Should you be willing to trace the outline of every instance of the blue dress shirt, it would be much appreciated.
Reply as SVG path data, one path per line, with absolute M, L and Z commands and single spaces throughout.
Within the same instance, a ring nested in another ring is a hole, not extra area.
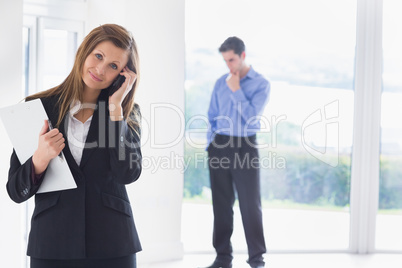
M 247 75 L 240 80 L 240 89 L 234 92 L 227 86 L 226 79 L 229 74 L 225 74 L 217 80 L 212 94 L 208 112 L 209 126 L 207 135 L 208 145 L 212 142 L 215 134 L 218 134 L 230 136 L 243 137 L 255 135 L 260 129 L 260 118 L 267 103 L 269 98 L 270 89 L 270 85 L 269 81 L 251 67 Z

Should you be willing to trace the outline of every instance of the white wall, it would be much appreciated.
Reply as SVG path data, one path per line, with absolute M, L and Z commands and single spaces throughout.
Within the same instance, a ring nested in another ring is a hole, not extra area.
M 138 44 L 141 63 L 141 78 L 139 90 L 137 94 L 137 101 L 140 105 L 142 110 L 144 131 L 143 136 L 143 155 L 146 160 L 142 177 L 138 183 L 130 189 L 137 225 L 144 250 L 138 256 L 139 262 L 155 261 L 181 258 L 183 249 L 180 239 L 181 219 L 181 205 L 184 175 L 174 159 L 184 158 L 184 149 L 182 131 L 184 127 L 184 45 L 184 0 L 158 1 L 148 1 L 134 0 L 127 1 L 126 18 L 126 26 L 133 34 Z M 158 167 L 151 165 L 151 161 L 159 162 Z M 169 146 L 156 146 L 169 143 L 173 144 Z M 166 103 L 167 108 L 162 108 L 162 103 Z
M 16 103 L 22 99 L 22 80 L 21 82 L 22 69 L 22 0 L 14 0 L 12 1 L 0 0 L 0 34 L 1 38 L 0 45 L 0 57 L 2 64 L 0 64 L 0 107 Z M 23 241 L 22 222 L 24 218 L 22 214 L 24 205 L 12 202 L 7 193 L 5 185 L 7 181 L 9 164 L 12 147 L 2 124 L 0 124 L 0 211 L 1 218 L 0 223 L 0 267 L 20 268 L 26 262 L 23 256 L 25 249 Z
M 87 6 L 88 12 L 86 30 L 86 35 L 91 30 L 96 27 L 102 24 L 111 23 L 122 24 L 120 25 L 124 26 L 126 17 L 126 0 L 112 0 L 114 1 L 106 0 L 87 0 Z

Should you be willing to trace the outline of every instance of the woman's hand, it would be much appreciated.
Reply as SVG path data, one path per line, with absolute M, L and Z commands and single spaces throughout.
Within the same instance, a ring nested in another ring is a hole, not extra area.
M 122 103 L 124 99 L 130 91 L 132 88 L 136 80 L 137 76 L 137 75 L 126 66 L 119 75 L 123 75 L 126 78 L 124 82 L 121 86 L 114 94 L 109 97 L 109 107 L 111 119 L 112 120 L 114 121 L 121 120 L 123 116 Z
M 32 159 L 34 166 L 35 174 L 39 174 L 43 173 L 46 169 L 51 159 L 52 159 L 59 155 L 65 146 L 65 140 L 62 133 L 60 133 L 58 129 L 53 129 L 48 131 L 49 127 L 47 119 L 45 122 L 39 134 L 38 147 L 34 154 Z

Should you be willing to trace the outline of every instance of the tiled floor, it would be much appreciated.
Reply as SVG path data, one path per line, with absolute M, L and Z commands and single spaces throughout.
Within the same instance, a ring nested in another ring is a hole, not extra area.
M 266 256 L 266 267 L 269 268 L 349 268 L 398 268 L 402 267 L 402 254 L 380 254 L 366 255 L 344 254 L 272 254 Z M 190 255 L 188 254 L 184 256 L 183 260 L 162 263 L 146 264 L 139 264 L 138 268 L 195 268 L 209 265 L 213 260 L 214 256 L 206 254 L 198 254 Z M 245 261 L 247 256 L 243 254 L 235 255 L 233 264 L 233 268 L 249 268 Z
M 265 209 L 264 214 L 264 225 L 269 249 L 283 251 L 309 250 L 313 249 L 328 250 L 343 250 L 348 248 L 349 238 L 349 224 L 350 220 L 348 212 L 338 211 L 333 212 L 329 211 Z M 195 268 L 209 266 L 213 261 L 215 256 L 211 241 L 212 237 L 212 224 L 213 218 L 211 206 L 203 204 L 189 204 L 183 204 L 182 213 L 182 240 L 185 252 L 209 252 L 211 253 L 197 254 L 189 253 L 185 254 L 182 260 L 149 264 L 139 263 L 138 268 Z M 364 255 L 336 253 L 300 253 L 268 253 L 265 257 L 267 268 L 402 268 L 402 254 L 376 254 Z M 380 248 L 401 249 L 402 233 L 399 227 L 402 222 L 401 216 L 380 215 L 377 222 L 384 234 L 377 237 L 377 242 Z M 247 255 L 243 253 L 247 250 L 239 210 L 235 207 L 235 228 L 232 238 L 232 243 L 236 252 L 233 263 L 233 268 L 249 268 L 246 262 Z

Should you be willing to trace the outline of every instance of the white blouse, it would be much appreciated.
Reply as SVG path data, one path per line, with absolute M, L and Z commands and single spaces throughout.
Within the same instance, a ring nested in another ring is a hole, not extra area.
M 69 147 L 73 157 L 79 167 L 81 161 L 83 150 L 85 146 L 85 142 L 87 137 L 90 125 L 92 120 L 92 116 L 85 122 L 83 123 L 73 116 L 81 109 L 81 104 L 78 100 L 75 104 L 70 106 L 70 110 L 68 114 L 68 125 L 67 138 Z

